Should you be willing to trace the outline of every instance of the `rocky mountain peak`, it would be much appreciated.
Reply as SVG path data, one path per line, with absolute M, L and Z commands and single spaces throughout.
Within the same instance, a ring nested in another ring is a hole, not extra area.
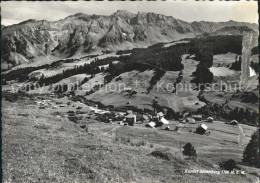
M 75 14 L 54 22 L 43 20 L 30 19 L 15 25 L 7 26 L 2 30 L 2 43 L 7 46 L 2 50 L 4 63 L 5 62 L 15 65 L 19 62 L 13 60 L 15 56 L 23 57 L 30 60 L 46 53 L 50 53 L 60 57 L 70 57 L 76 54 L 86 54 L 91 52 L 114 51 L 120 49 L 129 49 L 134 47 L 147 46 L 160 42 L 168 42 L 184 38 L 189 38 L 206 33 L 212 33 L 226 26 L 234 26 L 234 30 L 238 26 L 245 26 L 257 31 L 258 26 L 255 24 L 231 21 L 225 22 L 208 22 L 204 21 L 196 22 L 186 22 L 173 17 L 149 12 L 139 12 L 135 14 L 125 10 L 119 10 L 109 16 L 99 15 L 89 15 L 82 13 Z M 229 30 L 225 30 L 224 33 L 229 32 Z
M 126 10 L 118 10 L 112 15 L 117 16 L 123 18 L 129 19 L 134 17 L 135 15 L 135 14 Z
M 36 23 L 38 21 L 35 19 L 29 19 L 25 21 L 19 23 L 19 25 L 30 23 Z

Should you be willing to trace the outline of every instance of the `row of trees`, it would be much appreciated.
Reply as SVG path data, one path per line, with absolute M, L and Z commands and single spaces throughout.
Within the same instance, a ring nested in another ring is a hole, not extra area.
M 259 125 L 258 124 L 259 117 L 257 112 L 255 111 L 251 111 L 248 109 L 241 108 L 237 107 L 236 108 L 232 110 L 226 105 L 219 104 L 215 103 L 214 105 L 209 104 L 204 106 L 199 109 L 198 109 L 197 113 L 202 114 L 206 116 L 211 116 L 217 119 L 221 119 L 234 120 L 234 119 L 241 123 L 246 123 L 255 126 Z
M 238 121 L 239 122 L 243 123 L 247 123 L 251 125 L 255 125 L 254 126 L 258 125 L 259 117 L 257 112 L 255 111 L 250 112 L 249 109 L 244 110 L 246 109 L 236 107 L 236 108 L 231 111 L 230 113 L 226 114 L 227 119 L 231 119 L 230 120 L 234 119 Z
M 6 81 L 15 80 L 19 80 L 17 81 L 21 82 L 25 81 L 29 79 L 28 75 L 32 72 L 36 70 L 43 69 L 47 67 L 47 65 L 41 65 L 43 66 L 33 67 L 29 67 L 21 68 L 13 70 L 10 71 L 4 74 L 2 74 L 2 84 L 6 84 Z
M 194 76 L 194 80 L 193 78 L 192 82 L 198 85 L 199 84 L 203 84 L 212 83 L 212 82 L 214 78 L 214 76 L 212 72 L 210 72 L 210 71 L 206 64 L 200 63 L 197 65 L 196 71 L 191 74 Z
M 191 49 L 190 52 L 196 52 L 196 50 L 206 50 L 207 52 L 211 51 L 214 55 L 219 54 L 224 54 L 230 52 L 235 53 L 241 55 L 242 49 L 242 36 L 238 35 L 239 36 L 231 35 L 222 35 L 218 36 L 211 36 L 204 38 L 199 38 L 191 39 L 190 44 Z
M 17 80 L 20 82 L 25 82 L 23 81 L 29 80 L 29 76 L 28 76 L 31 72 L 42 69 L 46 69 L 53 68 L 58 66 L 62 63 L 69 63 L 74 62 L 80 60 L 78 59 L 67 59 L 65 60 L 59 60 L 49 64 L 44 64 L 39 66 L 31 67 L 23 67 L 15 69 L 12 70 L 4 74 L 2 74 L 2 81 Z
M 148 92 L 148 94 L 153 87 L 162 77 L 166 72 L 165 70 L 160 69 L 156 69 L 155 72 L 154 76 L 152 77 L 149 84 L 150 84 L 150 85 L 147 90 Z
M 91 74 L 91 78 L 92 77 L 96 76 L 94 75 L 101 72 L 105 72 L 104 66 L 100 68 L 100 66 L 108 64 L 112 62 L 113 61 L 118 60 L 118 57 L 107 57 L 109 58 L 101 59 L 96 58 L 93 62 L 89 63 L 85 63 L 84 65 L 76 66 L 75 67 L 71 69 L 63 70 L 63 72 L 50 77 L 43 77 L 38 81 L 42 86 L 43 84 L 47 85 L 51 84 L 56 83 L 65 78 L 71 77 L 71 76 L 79 74 Z M 122 61 L 124 59 L 123 57 Z

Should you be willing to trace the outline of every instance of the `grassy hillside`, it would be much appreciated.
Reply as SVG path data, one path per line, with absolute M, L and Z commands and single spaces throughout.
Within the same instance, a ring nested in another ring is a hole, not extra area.
M 184 169 L 196 169 L 219 170 L 217 162 L 231 158 L 237 162 L 241 162 L 242 152 L 255 128 L 243 125 L 243 128 L 246 135 L 243 147 L 240 150 L 236 141 L 237 137 L 237 132 L 235 127 L 218 122 L 211 124 L 207 124 L 211 132 L 210 136 L 194 134 L 189 132 L 189 128 L 195 127 L 187 125 L 188 129 L 181 129 L 180 132 L 144 128 L 140 125 L 133 127 L 123 127 L 116 124 L 107 124 L 98 122 L 93 118 L 82 120 L 88 124 L 88 132 L 84 130 L 77 124 L 67 119 L 67 111 L 74 110 L 72 102 L 68 107 L 63 108 L 53 109 L 50 106 L 44 109 L 39 109 L 35 101 L 45 99 L 49 99 L 51 103 L 55 104 L 61 102 L 66 103 L 67 98 L 55 99 L 44 95 L 38 96 L 20 97 L 14 102 L 10 102 L 3 100 L 2 125 L 2 149 L 3 182 L 123 182 L 210 182 L 214 181 L 219 182 L 255 182 L 260 175 L 258 169 L 238 165 L 245 173 L 244 175 L 202 174 L 185 174 Z M 180 144 L 183 145 L 187 142 L 191 142 L 197 151 L 198 157 L 196 161 L 182 156 L 180 152 Z M 153 156 L 151 153 L 155 151 L 162 152 L 157 156 Z M 171 127 L 175 126 L 177 122 L 171 121 Z M 87 114 L 89 110 L 85 108 L 81 110 Z

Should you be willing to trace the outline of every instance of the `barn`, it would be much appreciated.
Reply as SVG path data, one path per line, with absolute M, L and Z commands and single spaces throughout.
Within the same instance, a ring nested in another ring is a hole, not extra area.
M 204 124 L 200 124 L 199 127 L 198 126 L 195 133 L 201 134 L 205 134 L 206 130 L 207 132 L 208 127 Z
M 186 121 L 191 124 L 195 124 L 196 123 L 195 119 L 191 118 L 187 118 Z
M 169 121 L 162 117 L 159 121 L 156 122 L 156 127 L 159 127 L 163 125 L 168 125 L 169 123 Z
M 230 123 L 230 125 L 238 125 L 238 122 L 236 120 L 232 120 Z
M 155 122 L 151 122 L 147 124 L 146 123 L 145 127 L 155 128 L 155 124 L 156 126 Z
M 209 122 L 213 122 L 214 118 L 213 120 L 213 117 L 208 117 L 207 120 Z
M 196 120 L 197 121 L 201 121 L 202 119 L 202 115 L 192 115 L 192 118 Z
M 136 115 L 132 114 L 128 114 L 126 117 L 126 122 L 127 122 L 129 126 L 134 126 L 134 123 L 136 123 Z
M 159 119 L 159 120 L 163 118 L 164 117 L 164 113 L 163 112 L 159 112 L 158 114 L 157 112 L 157 115 Z

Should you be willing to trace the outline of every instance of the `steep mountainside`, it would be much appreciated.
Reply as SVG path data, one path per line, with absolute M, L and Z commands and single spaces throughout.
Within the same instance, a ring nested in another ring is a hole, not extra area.
M 142 47 L 161 42 L 167 42 L 189 37 L 194 37 L 203 33 L 210 33 L 227 26 L 246 26 L 257 31 L 257 25 L 232 21 L 215 23 L 202 21 L 189 23 L 172 17 L 153 13 L 140 13 L 134 14 L 124 10 L 119 10 L 110 16 L 94 15 L 88 15 L 81 13 L 75 14 L 55 22 L 51 22 L 44 20 L 37 20 L 31 19 L 18 24 L 5 27 L 2 31 L 2 62 L 6 62 L 12 66 L 28 62 L 34 58 L 51 54 L 61 57 L 79 56 L 93 52 L 112 51 L 120 49 L 127 49 L 135 47 Z

